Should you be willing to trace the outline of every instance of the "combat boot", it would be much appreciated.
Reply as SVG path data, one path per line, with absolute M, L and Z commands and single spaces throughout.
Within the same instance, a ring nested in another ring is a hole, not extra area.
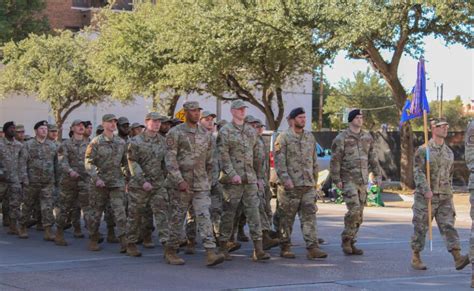
M 28 237 L 27 229 L 25 225 L 20 225 L 18 232 L 18 234 L 19 238 L 23 239 L 27 239 Z
M 184 265 L 185 263 L 185 261 L 177 255 L 176 251 L 177 250 L 167 246 L 165 248 L 165 260 L 168 264 L 175 265 Z
M 265 250 L 269 250 L 274 247 L 278 246 L 279 242 L 279 239 L 272 239 L 270 236 L 269 231 L 263 231 L 262 234 L 262 241 L 263 249 Z
M 185 254 L 186 254 L 190 255 L 195 254 L 195 247 L 196 243 L 194 239 L 188 239 L 187 244 L 185 250 Z
M 3 218 L 3 222 L 2 222 L 4 227 L 9 227 L 11 223 L 10 217 L 4 213 Z
M 363 255 L 363 253 L 364 253 L 362 249 L 357 249 L 359 248 L 355 247 L 355 242 L 351 242 L 352 254 L 355 255 Z
M 241 248 L 241 244 L 238 242 L 233 241 L 229 241 L 228 243 L 227 241 L 227 248 L 229 252 L 233 252 L 240 249 Z
M 139 257 L 142 255 L 140 251 L 138 249 L 135 243 L 128 243 L 126 248 L 126 252 L 128 256 Z
M 412 268 L 416 270 L 425 270 L 427 269 L 426 265 L 424 265 L 421 259 L 420 252 L 416 251 L 413 251 L 412 255 L 411 264 Z
M 254 240 L 253 242 L 254 246 L 254 250 L 253 255 L 252 257 L 253 261 L 267 260 L 270 259 L 270 255 L 263 250 L 262 240 Z
M 286 258 L 290 258 L 292 259 L 296 257 L 294 253 L 291 251 L 291 247 L 290 244 L 283 244 L 279 247 L 281 248 L 280 253 L 280 257 Z
M 232 259 L 232 258 L 229 253 L 228 246 L 228 242 L 226 241 L 221 241 L 219 245 L 219 249 L 222 254 L 224 255 L 224 259 L 227 261 L 231 261 Z
M 155 245 L 152 238 L 152 232 L 146 232 L 143 237 L 143 247 L 148 248 L 154 248 L 155 246 Z
M 45 229 L 42 223 L 40 222 L 39 221 L 36 225 L 36 230 L 39 231 L 44 231 Z
M 7 233 L 13 235 L 18 235 L 17 222 L 15 219 L 11 219 L 9 222 L 9 231 L 8 229 Z
M 206 249 L 207 256 L 206 261 L 206 266 L 213 266 L 221 263 L 224 262 L 225 258 L 224 254 L 220 253 L 216 253 L 215 249 Z
M 107 242 L 110 243 L 118 243 L 121 241 L 116 237 L 114 227 L 108 227 Z
M 74 226 L 74 230 L 73 234 L 74 238 L 84 238 L 84 234 L 82 232 L 80 224 L 79 226 L 75 225 L 77 226 Z
M 326 253 L 317 247 L 307 248 L 307 258 L 310 260 L 321 258 L 325 258 L 328 256 L 327 253 Z
M 452 250 L 451 253 L 454 259 L 455 265 L 456 270 L 461 270 L 470 263 L 469 256 L 467 255 L 461 255 L 460 250 L 455 249 L 457 250 Z
M 120 253 L 126 253 L 127 249 L 127 239 L 125 235 L 122 235 L 119 240 L 120 242 Z
M 245 234 L 244 227 L 242 226 L 240 226 L 238 227 L 237 240 L 243 242 L 247 242 L 249 241 L 249 237 Z
M 64 238 L 64 230 L 62 228 L 58 227 L 56 233 L 56 235 L 54 241 L 56 245 L 61 246 L 66 246 L 68 245 Z
M 100 251 L 99 240 L 99 235 L 98 233 L 96 234 L 92 234 L 90 235 L 90 239 L 89 243 L 88 248 L 90 251 Z
M 350 239 L 343 239 L 341 246 L 344 253 L 344 254 L 348 255 L 352 255 L 353 251 Z
M 43 239 L 46 241 L 54 241 L 55 238 L 52 232 L 51 226 L 49 226 L 45 227 L 45 229 Z

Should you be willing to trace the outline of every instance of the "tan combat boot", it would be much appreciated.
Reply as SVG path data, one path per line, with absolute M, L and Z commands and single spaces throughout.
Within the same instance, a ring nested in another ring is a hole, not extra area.
M 219 244 L 219 248 L 220 252 L 224 255 L 224 259 L 227 261 L 231 261 L 232 259 L 232 257 L 230 256 L 228 248 L 227 248 L 229 243 L 226 241 L 221 241 Z
M 7 233 L 13 235 L 18 235 L 17 222 L 15 219 L 11 219 L 9 222 L 9 231 L 8 229 Z
M 413 251 L 412 255 L 411 264 L 412 268 L 416 270 L 425 270 L 427 269 L 426 265 L 424 265 L 421 259 L 420 252 L 416 251 Z
M 127 249 L 127 239 L 125 235 L 122 235 L 119 240 L 120 242 L 120 253 L 126 253 Z
M 254 246 L 254 250 L 253 255 L 252 257 L 253 261 L 267 260 L 270 259 L 270 255 L 263 250 L 262 240 L 254 240 L 253 242 Z
M 325 258 L 329 255 L 317 247 L 307 248 L 307 258 L 310 260 L 321 258 Z
M 296 257 L 294 253 L 291 250 L 291 248 L 290 244 L 283 244 L 279 247 L 281 248 L 280 253 L 280 257 L 293 259 L 294 258 Z
M 238 242 L 233 241 L 229 241 L 228 243 L 227 241 L 227 248 L 229 252 L 233 252 L 240 249 L 241 248 L 241 244 Z
M 19 238 L 23 239 L 27 239 L 28 237 L 27 229 L 25 225 L 20 225 L 18 232 L 18 234 Z
M 90 235 L 90 239 L 89 243 L 88 248 L 90 251 L 100 251 L 99 240 L 99 235 L 98 233 L 96 234 L 92 234 Z
M 45 227 L 45 229 L 43 239 L 47 241 L 54 241 L 55 238 L 52 231 L 51 226 L 49 226 Z
M 155 245 L 152 238 L 152 232 L 148 231 L 150 232 L 146 232 L 143 237 L 143 244 L 142 242 L 143 247 L 148 248 L 150 249 L 155 247 Z
M 195 247 L 196 243 L 194 239 L 189 239 L 187 242 L 187 244 L 185 250 L 185 254 L 186 254 L 190 255 L 195 254 Z
M 343 239 L 342 242 L 341 246 L 344 253 L 344 254 L 348 255 L 352 255 L 353 253 L 353 251 L 351 243 L 351 239 Z
M 364 253 L 362 249 L 357 249 L 359 248 L 355 247 L 355 242 L 351 242 L 352 254 L 355 255 L 363 255 L 363 253 Z
M 469 256 L 467 255 L 461 255 L 460 250 L 452 250 L 451 253 L 454 259 L 455 265 L 456 270 L 461 270 L 470 263 Z
M 108 243 L 118 243 L 121 241 L 116 237 L 114 227 L 108 227 L 108 230 L 107 239 L 106 239 Z
M 84 238 L 84 234 L 82 232 L 81 227 L 80 225 L 76 225 L 74 226 L 73 237 L 76 238 Z
M 213 266 L 221 263 L 224 262 L 225 258 L 224 254 L 220 253 L 216 253 L 215 249 L 206 249 L 207 256 L 206 261 L 206 266 Z
M 270 237 L 269 231 L 263 231 L 262 234 L 262 241 L 263 249 L 265 250 L 269 250 L 274 247 L 278 246 L 279 242 L 279 239 L 274 239 Z
M 66 246 L 68 245 L 64 238 L 64 232 L 63 228 L 59 227 L 58 226 L 56 233 L 56 235 L 54 241 L 56 245 L 61 246 Z
M 126 248 L 126 252 L 128 256 L 139 257 L 142 255 L 140 251 L 138 249 L 135 243 L 128 243 Z
M 184 265 L 185 263 L 185 261 L 177 255 L 176 250 L 170 247 L 166 246 L 165 249 L 165 260 L 168 264 L 175 265 Z

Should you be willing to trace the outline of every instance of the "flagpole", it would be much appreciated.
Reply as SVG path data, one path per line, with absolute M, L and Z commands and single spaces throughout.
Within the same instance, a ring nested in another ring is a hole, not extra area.
M 427 113 L 426 109 L 423 110 L 424 130 L 424 136 L 425 144 L 424 144 L 426 152 L 426 177 L 429 190 L 430 188 L 431 190 L 430 168 L 430 154 L 428 144 L 428 122 Z M 430 250 L 431 252 L 433 248 L 432 244 L 433 240 L 432 235 L 432 201 L 430 197 L 428 200 L 428 220 L 429 234 Z

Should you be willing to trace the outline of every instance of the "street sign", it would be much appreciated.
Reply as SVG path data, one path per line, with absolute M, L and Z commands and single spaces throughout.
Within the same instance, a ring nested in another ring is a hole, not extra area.
M 184 108 L 180 109 L 175 115 L 175 117 L 182 121 L 183 122 L 187 121 L 186 120 L 185 117 L 185 113 Z

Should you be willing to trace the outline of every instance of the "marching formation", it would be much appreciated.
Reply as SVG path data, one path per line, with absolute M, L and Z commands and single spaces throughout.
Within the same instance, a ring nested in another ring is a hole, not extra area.
M 71 123 L 69 139 L 57 141 L 58 128 L 44 121 L 34 124 L 35 136 L 26 140 L 23 126 L 7 121 L 3 127 L 4 138 L 0 138 L 0 198 L 3 214 L 3 225 L 8 227 L 8 234 L 28 239 L 28 229 L 35 225 L 37 229 L 44 230 L 44 240 L 53 242 L 59 246 L 68 246 L 64 230 L 73 227 L 73 238 L 84 238 L 83 229 L 87 229 L 89 239 L 87 247 L 90 251 L 100 251 L 102 242 L 119 243 L 119 252 L 136 257 L 141 256 L 140 245 L 145 248 L 154 248 L 153 232 L 158 235 L 158 241 L 165 247 L 164 258 L 168 264 L 181 265 L 186 261 L 179 255 L 180 247 L 187 254 L 194 254 L 198 235 L 206 252 L 205 264 L 210 267 L 233 259 L 231 253 L 241 247 L 239 241 L 253 241 L 252 261 L 268 260 L 271 256 L 265 251 L 280 245 L 280 257 L 296 258 L 291 248 L 291 239 L 295 216 L 299 216 L 308 259 L 321 259 L 329 256 L 321 248 L 322 239 L 317 231 L 316 218 L 316 186 L 318 178 L 318 166 L 315 136 L 305 129 L 306 117 L 303 107 L 293 109 L 287 118 L 290 126 L 287 131 L 279 133 L 274 144 L 273 154 L 278 183 L 276 210 L 272 211 L 270 203 L 272 196 L 269 183 L 269 151 L 262 136 L 264 125 L 259 119 L 246 114 L 247 105 L 238 99 L 231 103 L 232 120 L 215 122 L 216 115 L 201 108 L 197 101 L 184 102 L 185 122 L 178 122 L 153 111 L 145 115 L 143 125 L 129 123 L 128 118 L 105 114 L 92 139 L 92 123 L 78 119 Z M 469 256 L 461 254 L 459 236 L 454 226 L 455 214 L 452 196 L 453 153 L 444 142 L 449 124 L 443 119 L 431 120 L 432 138 L 428 144 L 429 151 L 420 146 L 415 155 L 415 201 L 413 206 L 412 267 L 418 270 L 427 269 L 420 257 L 428 227 L 428 199 L 432 200 L 432 213 L 458 270 L 469 264 Z M 374 141 L 371 134 L 363 130 L 363 116 L 361 110 L 352 110 L 348 115 L 349 128 L 341 132 L 333 141 L 330 174 L 333 183 L 342 190 L 347 211 L 341 236 L 342 252 L 347 255 L 363 255 L 364 251 L 356 246 L 357 234 L 362 223 L 369 173 L 380 183 L 381 173 L 374 151 Z M 466 158 L 470 169 L 474 168 L 474 126 L 471 122 L 466 135 Z M 430 177 L 426 177 L 426 154 L 430 152 Z M 107 224 L 107 235 L 99 232 L 102 219 Z M 245 223 L 250 231 L 250 239 L 243 231 Z

